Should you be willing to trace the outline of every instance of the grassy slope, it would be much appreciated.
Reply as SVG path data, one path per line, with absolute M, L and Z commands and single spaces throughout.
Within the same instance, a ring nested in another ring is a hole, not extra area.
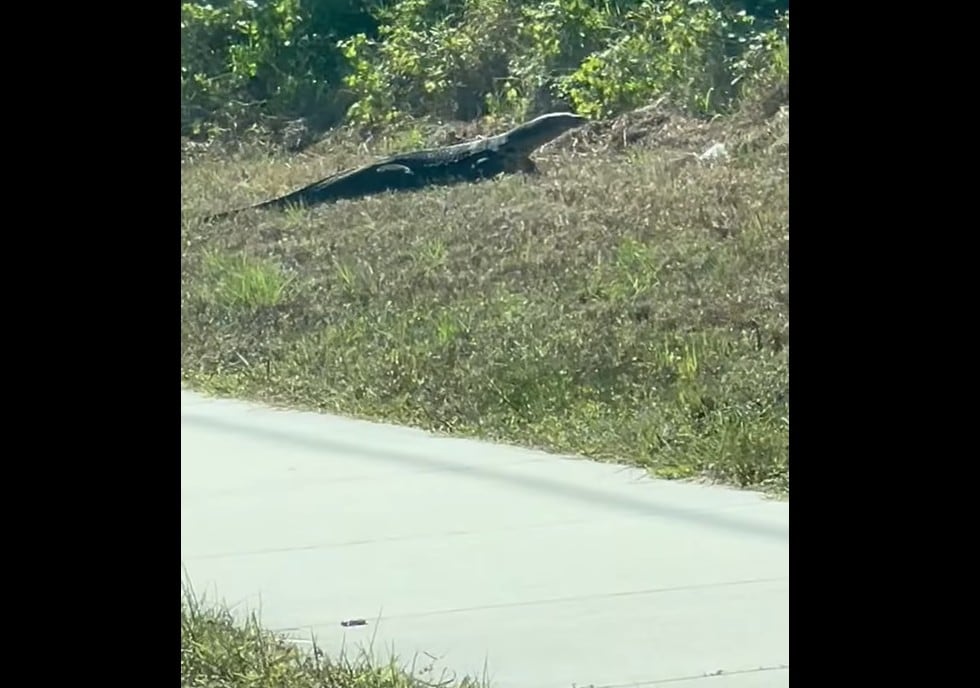
M 293 212 L 250 212 L 209 227 L 189 218 L 270 197 L 371 157 L 351 147 L 324 146 L 301 156 L 263 156 L 259 151 L 187 161 L 183 167 L 182 286 L 182 378 L 186 383 L 209 391 L 343 413 L 634 463 L 671 477 L 703 476 L 743 486 L 788 491 L 788 119 L 781 114 L 764 121 L 719 120 L 708 125 L 648 111 L 580 135 L 537 156 L 544 176 L 531 182 L 514 177 L 486 183 L 374 198 Z M 713 141 L 724 141 L 733 157 L 726 165 L 677 163 L 681 151 L 702 151 Z

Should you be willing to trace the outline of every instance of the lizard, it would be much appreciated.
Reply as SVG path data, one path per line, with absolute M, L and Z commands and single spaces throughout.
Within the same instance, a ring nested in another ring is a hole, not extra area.
M 247 210 L 258 209 L 283 209 L 295 205 L 312 206 L 344 199 L 353 199 L 389 191 L 415 190 L 428 186 L 442 186 L 465 182 L 474 182 L 504 174 L 522 173 L 535 176 L 540 172 L 530 156 L 534 151 L 568 131 L 586 124 L 587 118 L 567 112 L 543 114 L 502 134 L 444 147 L 393 155 L 370 164 L 341 171 L 284 195 L 253 205 L 205 217 L 207 223 Z

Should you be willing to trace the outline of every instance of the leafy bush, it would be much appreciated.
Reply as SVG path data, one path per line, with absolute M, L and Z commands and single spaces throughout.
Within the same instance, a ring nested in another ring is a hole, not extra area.
M 667 95 L 697 114 L 708 114 L 727 109 L 732 103 L 735 92 L 731 68 L 751 39 L 755 18 L 742 11 L 733 13 L 710 5 L 706 0 L 667 0 L 666 2 L 648 1 L 627 13 L 608 47 L 589 56 L 572 75 L 562 81 L 560 87 L 580 113 L 591 115 L 605 115 L 637 107 L 661 95 Z
M 452 4 L 441 0 L 400 0 L 378 14 L 380 24 L 378 41 L 359 34 L 342 43 L 353 70 L 344 81 L 358 98 L 349 115 L 356 122 L 392 121 L 402 116 L 429 116 L 465 120 L 484 115 L 526 116 L 532 110 L 545 110 L 554 105 L 554 76 L 601 47 L 609 31 L 608 18 L 612 10 L 602 9 L 588 0 L 545 0 L 531 3 L 514 0 L 460 0 Z
M 359 34 L 341 43 L 352 70 L 345 80 L 357 99 L 349 115 L 357 122 L 389 122 L 404 115 L 468 119 L 482 115 L 508 115 L 519 118 L 563 104 L 583 114 L 600 116 L 624 111 L 665 95 L 699 115 L 724 111 L 733 104 L 739 92 L 738 82 L 755 72 L 772 67 L 764 58 L 775 56 L 774 46 L 788 37 L 788 14 L 783 25 L 776 22 L 776 12 L 759 18 L 732 4 L 702 0 L 648 0 L 615 4 L 583 0 L 546 0 L 530 3 L 514 0 L 400 0 L 378 14 L 380 25 L 377 41 Z
M 297 118 L 314 114 L 327 121 L 341 119 L 345 103 L 337 103 L 340 76 L 346 64 L 336 45 L 337 39 L 351 33 L 375 30 L 375 22 L 366 9 L 364 0 L 276 0 L 259 2 L 252 0 L 213 0 L 209 2 L 183 2 L 181 8 L 182 61 L 181 66 L 182 115 L 182 135 L 208 134 L 222 128 L 242 129 L 266 118 Z
M 546 110 L 571 109 L 590 116 L 612 115 L 664 96 L 699 115 L 729 110 L 742 97 L 754 97 L 788 79 L 788 2 L 781 0 L 346 0 L 216 0 L 212 3 L 186 2 L 182 4 L 182 133 L 207 134 L 220 129 L 242 130 L 266 118 L 314 117 L 325 127 L 345 117 L 358 124 L 386 124 L 413 117 L 467 120 L 488 116 L 520 120 Z
M 361 122 L 391 121 L 405 115 L 425 115 L 447 118 L 470 119 L 481 114 L 480 96 L 495 91 L 494 80 L 506 74 L 507 54 L 517 47 L 512 39 L 519 15 L 512 0 L 482 0 L 455 2 L 443 0 L 402 0 L 378 11 L 380 37 L 375 41 L 362 33 L 343 41 L 341 45 L 352 69 L 345 81 L 358 99 L 349 112 L 351 119 Z
M 776 17 L 775 25 L 767 30 L 754 33 L 751 37 L 746 48 L 733 64 L 734 79 L 733 83 L 738 84 L 740 96 L 745 100 L 762 100 L 772 96 L 773 91 L 786 91 L 777 93 L 777 100 L 785 100 L 788 96 L 789 54 L 788 42 L 789 26 L 789 13 L 784 13 Z

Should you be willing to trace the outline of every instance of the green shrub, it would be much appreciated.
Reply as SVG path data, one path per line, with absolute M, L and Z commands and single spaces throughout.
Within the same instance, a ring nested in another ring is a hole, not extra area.
M 761 68 L 765 66 L 745 57 L 746 50 L 761 41 L 756 26 L 756 18 L 742 10 L 733 12 L 713 5 L 704 0 L 648 0 L 626 14 L 624 22 L 617 28 L 608 46 L 585 59 L 575 72 L 560 82 L 560 90 L 581 114 L 596 116 L 607 115 L 638 107 L 664 95 L 696 114 L 708 115 L 728 110 L 734 103 L 737 92 L 737 80 L 750 72 L 750 67 Z
M 380 37 L 374 41 L 362 33 L 340 43 L 352 69 L 344 83 L 355 93 L 356 101 L 348 113 L 352 120 L 361 123 L 390 122 L 402 117 L 424 115 L 440 118 L 471 119 L 483 114 L 483 98 L 496 90 L 494 81 L 507 75 L 507 57 L 520 47 L 514 39 L 520 15 L 513 0 L 464 0 L 458 3 L 439 0 L 402 0 L 378 11 Z
M 488 116 L 508 120 L 523 119 L 546 110 L 571 109 L 589 116 L 609 116 L 640 106 L 664 96 L 695 114 L 706 115 L 729 111 L 743 98 L 757 98 L 788 80 L 788 3 L 768 0 L 348 0 L 226 0 L 182 3 L 182 134 L 207 135 L 226 130 L 237 133 L 269 120 L 314 119 L 324 128 L 345 118 L 360 125 L 383 125 L 410 118 L 469 120 Z
M 380 26 L 377 40 L 360 33 L 340 43 L 352 69 L 344 81 L 356 100 L 348 115 L 358 123 L 388 123 L 408 115 L 468 120 L 485 114 L 518 118 L 563 105 L 586 115 L 604 116 L 640 106 L 662 95 L 700 115 L 728 111 L 739 95 L 739 83 L 760 71 L 773 70 L 771 60 L 784 57 L 775 48 L 788 37 L 788 15 L 778 24 L 775 13 L 762 19 L 727 3 L 698 0 L 648 0 L 615 4 L 585 0 L 546 0 L 530 3 L 519 0 L 400 0 L 377 13 Z
M 209 2 L 184 2 L 181 6 L 181 47 L 182 135 L 205 135 L 226 128 L 241 130 L 265 118 L 296 118 L 313 114 L 327 121 L 341 119 L 345 103 L 338 102 L 340 77 L 347 65 L 336 45 L 337 39 L 354 32 L 373 31 L 375 25 L 364 0 L 274 0 L 270 2 L 247 0 L 213 0 Z

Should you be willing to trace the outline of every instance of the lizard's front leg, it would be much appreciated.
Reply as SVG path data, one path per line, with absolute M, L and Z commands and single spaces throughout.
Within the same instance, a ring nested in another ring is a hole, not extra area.
M 520 171 L 525 174 L 532 175 L 536 175 L 540 174 L 540 171 L 534 162 L 530 157 L 524 157 L 517 160 L 519 172 Z

